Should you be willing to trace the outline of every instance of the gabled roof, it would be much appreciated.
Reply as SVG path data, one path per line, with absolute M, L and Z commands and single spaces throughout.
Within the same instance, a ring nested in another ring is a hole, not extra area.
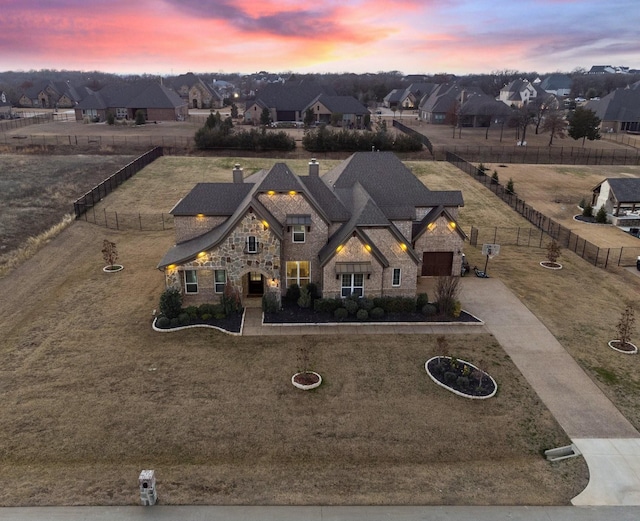
M 601 186 L 605 181 L 609 184 L 611 192 L 613 193 L 617 201 L 621 203 L 629 203 L 640 202 L 640 178 L 607 178 L 594 188 L 594 191 Z
M 571 77 L 565 74 L 556 73 L 548 76 L 540 83 L 540 87 L 546 91 L 554 91 L 571 89 L 572 85 L 572 81 Z
M 319 177 L 309 176 L 304 176 L 299 178 L 312 196 L 324 210 L 332 222 L 341 222 L 346 221 L 350 218 L 350 214 L 341 201 Z
M 602 121 L 612 121 L 625 122 L 638 121 L 640 118 L 640 90 L 636 89 L 617 89 L 600 99 L 587 102 L 585 108 L 593 110 Z
M 510 114 L 511 110 L 505 103 L 496 100 L 492 97 L 483 93 L 477 93 L 473 92 L 467 97 L 460 108 L 460 113 L 463 115 L 477 115 L 500 116 L 506 116 Z
M 259 101 L 269 108 L 274 108 L 280 111 L 302 111 L 316 98 L 321 94 L 326 94 L 332 96 L 336 95 L 335 91 L 331 88 L 308 83 L 294 84 L 282 84 L 273 83 L 264 86 L 256 95 L 256 102 Z
M 190 216 L 201 214 L 208 216 L 231 216 L 243 200 L 253 187 L 253 184 L 243 183 L 198 183 L 185 197 L 178 202 L 169 213 L 175 216 Z
M 164 86 L 157 83 L 151 83 L 128 102 L 126 108 L 175 108 L 185 106 L 185 101 L 174 91 Z
M 402 89 L 392 89 L 382 100 L 388 103 L 396 103 L 400 102 L 404 92 Z
M 428 225 L 436 221 L 439 217 L 443 215 L 451 222 L 455 223 L 455 230 L 462 239 L 466 239 L 466 235 L 456 221 L 446 209 L 442 206 L 434 207 L 419 223 L 413 223 L 412 232 L 412 241 L 416 241 L 428 229 Z
M 114 85 L 106 86 L 102 89 L 85 97 L 75 108 L 82 109 L 132 108 L 176 108 L 186 105 L 186 102 L 179 97 L 174 91 L 157 83 L 127 85 L 125 86 L 119 85 Z
M 413 220 L 416 207 L 431 207 L 440 205 L 449 206 L 464 206 L 461 191 L 431 191 L 391 152 L 359 152 L 354 154 L 338 166 L 322 176 L 322 180 L 337 194 L 340 189 L 352 188 L 358 181 L 377 204 L 389 220 L 402 219 Z
M 318 102 L 323 104 L 327 109 L 333 113 L 351 114 L 362 115 L 369 113 L 369 110 L 356 99 L 351 96 L 330 96 L 325 94 L 321 94 L 310 102 L 308 106 L 304 107 L 306 111 L 309 107 Z

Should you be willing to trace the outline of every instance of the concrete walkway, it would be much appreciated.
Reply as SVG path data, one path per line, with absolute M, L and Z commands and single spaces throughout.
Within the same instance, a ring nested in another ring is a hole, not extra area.
M 465 309 L 485 320 L 486 327 L 496 338 L 521 372 L 584 456 L 590 470 L 590 482 L 584 491 L 571 501 L 575 505 L 640 505 L 640 434 L 624 417 L 549 331 L 515 296 L 503 283 L 496 279 L 480 279 L 468 278 L 463 281 L 461 297 Z
M 640 505 L 640 434 L 618 410 L 550 332 L 499 279 L 481 279 L 474 277 L 461 278 L 461 299 L 465 310 L 484 320 L 484 324 L 442 325 L 423 325 L 407 324 L 395 325 L 341 324 L 310 326 L 286 325 L 262 325 L 260 309 L 247 309 L 243 333 L 250 336 L 324 334 L 461 334 L 477 332 L 491 332 L 586 459 L 590 473 L 590 481 L 585 490 L 571 501 L 575 505 Z

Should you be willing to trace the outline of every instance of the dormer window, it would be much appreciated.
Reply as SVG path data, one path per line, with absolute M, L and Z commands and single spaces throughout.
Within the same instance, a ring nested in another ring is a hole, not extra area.
M 303 225 L 293 225 L 292 228 L 292 242 L 297 243 L 304 243 L 305 241 L 306 227 Z

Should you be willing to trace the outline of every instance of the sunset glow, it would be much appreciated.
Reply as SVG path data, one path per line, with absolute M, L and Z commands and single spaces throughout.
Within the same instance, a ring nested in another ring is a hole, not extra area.
M 189 71 L 198 72 L 217 71 L 249 73 L 264 70 L 275 72 L 372 72 L 397 70 L 406 73 L 479 73 L 505 69 L 546 72 L 609 64 L 640 68 L 640 39 L 636 38 L 640 20 L 638 0 L 524 0 L 502 4 L 481 0 L 206 0 L 22 0 L 6 0 L 0 3 L 0 70 L 58 69 L 93 70 L 121 73 L 179 74 Z

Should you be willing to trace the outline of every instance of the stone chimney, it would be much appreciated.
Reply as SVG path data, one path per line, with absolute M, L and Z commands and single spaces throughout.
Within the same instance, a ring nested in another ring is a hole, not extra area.
M 240 164 L 236 163 L 233 170 L 233 182 L 236 183 L 243 183 L 243 170 L 240 166 Z
M 312 158 L 310 162 L 309 163 L 309 176 L 312 177 L 319 177 L 319 164 L 316 159 L 317 158 Z

